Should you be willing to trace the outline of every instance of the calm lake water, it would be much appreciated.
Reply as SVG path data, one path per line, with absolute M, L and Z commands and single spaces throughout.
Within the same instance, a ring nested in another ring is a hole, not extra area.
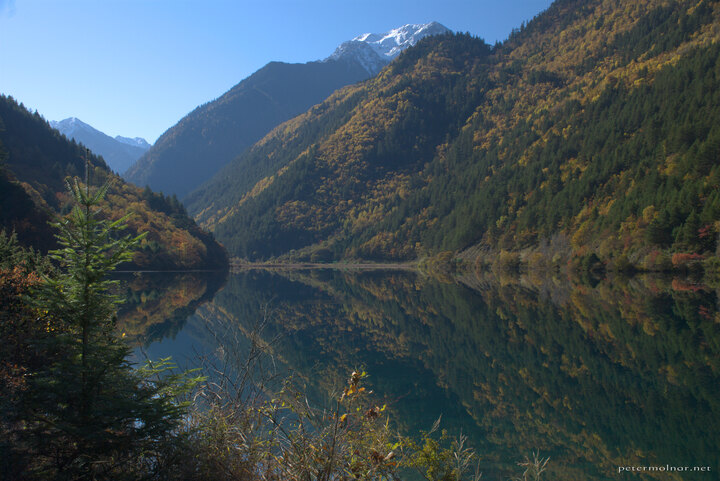
M 140 352 L 152 358 L 171 356 L 183 366 L 197 365 L 197 355 L 232 362 L 247 355 L 253 331 L 271 347 L 264 366 L 283 376 L 292 372 L 314 402 L 322 403 L 333 389 L 341 387 L 352 369 L 361 367 L 369 373 L 372 389 L 391 409 L 396 426 L 407 433 L 428 430 L 441 414 L 443 427 L 451 434 L 465 433 L 482 458 L 484 480 L 504 480 L 519 474 L 516 463 L 535 450 L 551 458 L 547 480 L 717 480 L 720 469 L 720 317 L 717 292 L 687 281 L 647 277 L 585 281 L 524 277 L 433 279 L 413 272 L 311 270 L 282 272 L 252 271 L 230 274 L 225 283 L 214 274 L 128 275 L 123 280 L 131 300 L 120 311 L 121 324 Z M 618 473 L 620 467 L 650 467 L 664 471 Z M 709 467 L 711 472 L 695 473 L 671 470 L 696 467 Z

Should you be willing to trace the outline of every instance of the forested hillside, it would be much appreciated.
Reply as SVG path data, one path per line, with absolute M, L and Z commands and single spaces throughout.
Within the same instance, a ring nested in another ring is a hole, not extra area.
M 148 185 L 154 190 L 182 198 L 214 174 L 237 155 L 267 134 L 272 128 L 306 110 L 313 105 L 320 102 L 338 88 L 367 78 L 369 73 L 358 63 L 345 58 L 323 62 L 311 62 L 303 64 L 291 64 L 280 62 L 271 62 L 215 100 L 198 107 L 163 134 L 157 141 L 125 174 L 125 178 L 139 186 Z
M 226 264 L 226 255 L 222 247 L 208 234 L 202 231 L 187 215 L 184 208 L 176 198 L 168 197 L 132 186 L 111 172 L 103 161 L 74 142 L 69 141 L 53 128 L 37 113 L 32 114 L 10 97 L 0 96 L 0 151 L 4 152 L 4 162 L 0 167 L 0 229 L 16 232 L 20 241 L 43 251 L 54 246 L 53 231 L 46 223 L 51 219 L 67 213 L 70 200 L 65 181 L 68 176 L 77 176 L 84 180 L 86 158 L 89 163 L 89 174 L 91 185 L 98 186 L 109 180 L 111 186 L 102 208 L 109 218 L 117 219 L 129 212 L 128 229 L 133 233 L 149 232 L 138 252 L 134 253 L 133 263 L 135 267 L 166 269 L 191 268 L 220 268 Z
M 446 251 L 518 251 L 531 248 L 540 256 L 594 256 L 607 263 L 623 262 L 650 269 L 663 268 L 671 263 L 715 254 L 720 210 L 720 64 L 720 4 L 715 1 L 669 1 L 563 0 L 514 32 L 508 40 L 491 48 L 479 39 L 460 34 L 427 39 L 403 54 L 377 77 L 341 91 L 307 113 L 277 128 L 187 200 L 190 211 L 202 225 L 211 228 L 234 256 L 257 259 L 281 256 L 327 260 L 344 258 L 411 259 Z

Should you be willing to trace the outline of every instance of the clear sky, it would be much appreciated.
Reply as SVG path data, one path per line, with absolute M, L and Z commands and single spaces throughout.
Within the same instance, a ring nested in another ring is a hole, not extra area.
M 11 95 L 49 120 L 75 117 L 112 136 L 144 137 L 151 143 L 196 106 L 214 99 L 270 61 L 304 62 L 326 58 L 342 42 L 365 32 L 380 33 L 405 24 L 437 21 L 454 31 L 469 32 L 491 43 L 504 40 L 511 30 L 548 7 L 551 0 L 128 0 L 0 0 L 0 94 Z

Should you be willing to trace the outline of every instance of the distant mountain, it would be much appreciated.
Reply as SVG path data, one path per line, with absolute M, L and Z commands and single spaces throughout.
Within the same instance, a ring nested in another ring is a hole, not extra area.
M 119 173 L 123 173 L 144 153 L 152 146 L 144 139 L 138 137 L 132 138 L 117 136 L 113 138 L 76 118 L 72 117 L 59 121 L 50 121 L 50 125 L 68 138 L 73 139 L 89 148 L 96 154 L 102 156 L 112 170 Z
M 720 205 L 720 2 L 687 0 L 632 2 L 609 2 L 601 0 L 559 0 L 501 44 L 490 46 L 465 34 L 428 37 L 405 51 L 374 79 L 340 90 L 306 113 L 277 127 L 184 201 L 188 211 L 236 257 L 259 259 L 278 257 L 324 261 L 341 259 L 406 260 L 463 253 L 463 258 L 517 266 L 521 261 L 541 266 L 581 263 L 588 268 L 670 270 L 719 255 Z M 716 272 L 717 259 L 706 266 Z
M 157 269 L 198 269 L 221 268 L 227 265 L 227 257 L 222 247 L 188 217 L 182 205 L 175 199 L 126 183 L 109 169 L 103 159 L 91 153 L 88 157 L 85 149 L 68 139 L 50 126 L 38 113 L 33 114 L 11 97 L 0 95 L 0 170 L 0 230 L 14 231 L 23 244 L 45 251 L 56 246 L 53 237 L 54 229 L 47 224 L 69 211 L 71 200 L 66 188 L 66 177 L 79 177 L 84 179 L 87 165 L 91 186 L 98 186 L 110 180 L 108 194 L 101 205 L 102 211 L 113 221 L 129 213 L 127 233 L 147 233 L 133 257 L 132 268 Z
M 117 135 L 114 139 L 119 142 L 132 146 L 141 148 L 145 150 L 149 149 L 152 146 L 143 138 L 138 137 L 132 138 L 125 137 Z
M 365 33 L 341 44 L 325 61 L 334 60 L 342 58 L 351 58 L 363 65 L 370 76 L 374 76 L 393 59 L 406 49 L 414 45 L 421 39 L 428 36 L 450 33 L 449 29 L 436 22 L 425 24 L 409 24 L 382 34 Z
M 241 82 L 217 99 L 197 108 L 164 133 L 158 140 L 125 174 L 126 179 L 140 186 L 148 185 L 153 189 L 182 198 L 212 176 L 226 164 L 281 123 L 295 117 L 326 98 L 337 89 L 366 79 L 374 75 L 403 49 L 425 36 L 449 31 L 437 23 L 423 25 L 409 25 L 384 34 L 366 34 L 343 44 L 329 57 L 324 60 L 300 64 L 271 62 Z

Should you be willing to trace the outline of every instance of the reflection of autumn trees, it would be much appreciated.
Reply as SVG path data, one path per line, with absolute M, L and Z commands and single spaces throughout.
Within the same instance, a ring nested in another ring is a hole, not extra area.
M 571 434 L 579 446 L 593 446 L 597 453 L 604 453 L 594 461 L 609 466 L 622 460 L 648 460 L 713 458 L 714 440 L 712 433 L 720 419 L 717 382 L 720 329 L 715 321 L 717 293 L 703 289 L 693 292 L 674 290 L 669 281 L 651 277 L 609 280 L 592 287 L 524 277 L 500 287 L 488 278 L 479 290 L 488 307 L 507 327 L 503 336 L 518 349 L 516 357 L 528 356 L 525 362 L 512 362 L 503 373 L 480 384 L 480 396 L 495 406 L 517 406 L 518 392 L 509 373 L 514 369 L 529 393 L 540 398 L 513 412 L 515 426 L 535 426 L 548 435 L 557 436 L 556 426 L 563 426 L 566 435 Z M 585 456 L 576 447 L 572 451 L 577 456 Z M 683 435 L 690 428 L 692 435 Z
M 716 459 L 720 411 L 718 385 L 720 334 L 715 291 L 678 289 L 679 283 L 657 277 L 615 278 L 592 284 L 540 277 L 462 278 L 462 283 L 440 282 L 411 274 L 352 273 L 309 271 L 278 275 L 257 273 L 234 277 L 214 302 L 239 321 L 254 317 L 252 304 L 273 286 L 275 296 L 267 337 L 281 336 L 274 351 L 320 393 L 343 380 L 342 366 L 365 363 L 378 389 L 394 401 L 390 404 L 402 414 L 400 423 L 418 430 L 443 411 L 445 423 L 471 433 L 478 448 L 492 459 L 507 461 L 518 451 L 540 449 L 554 459 L 553 479 L 605 479 L 615 465 L 667 462 L 688 466 Z
M 143 345 L 174 335 L 181 330 L 187 319 L 200 305 L 211 300 L 225 279 L 217 273 L 204 274 L 200 273 L 138 273 L 122 276 L 121 283 L 125 301 L 118 311 L 118 329 L 134 344 Z

